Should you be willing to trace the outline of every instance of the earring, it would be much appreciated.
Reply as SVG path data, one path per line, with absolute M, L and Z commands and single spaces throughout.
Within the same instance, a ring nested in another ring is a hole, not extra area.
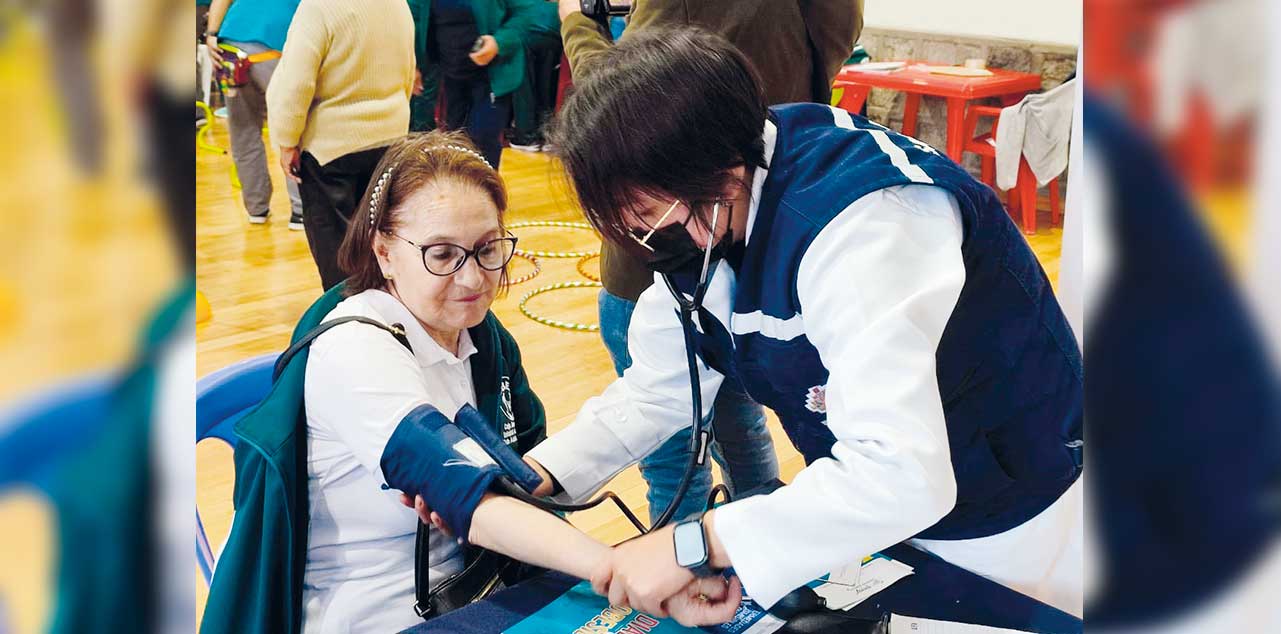
M 385 272 L 383 275 L 385 279 L 390 280 L 394 277 L 393 276 L 390 272 Z

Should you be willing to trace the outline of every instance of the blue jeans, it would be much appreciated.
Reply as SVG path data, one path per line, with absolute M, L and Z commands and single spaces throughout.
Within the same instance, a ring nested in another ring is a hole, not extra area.
M 762 407 L 727 381 L 718 392 L 713 405 L 712 424 L 715 440 L 712 446 L 712 457 L 720 466 L 724 480 L 732 494 L 753 489 L 779 476 L 778 464 Z M 672 500 L 690 455 L 691 430 L 686 428 L 676 434 L 639 463 L 641 474 L 649 486 L 647 497 L 651 521 L 657 518 Z M 598 299 L 601 334 L 618 375 L 632 364 L 627 345 L 627 332 L 635 303 L 602 290 Z M 696 471 L 686 494 L 673 517 L 679 520 L 703 511 L 711 488 L 710 463 Z
M 446 78 L 442 79 L 442 89 L 445 99 L 446 130 L 463 129 L 492 167 L 498 170 L 502 151 L 502 133 L 511 117 L 511 95 L 497 97 L 491 92 L 488 76 L 483 73 L 477 77 L 465 80 Z

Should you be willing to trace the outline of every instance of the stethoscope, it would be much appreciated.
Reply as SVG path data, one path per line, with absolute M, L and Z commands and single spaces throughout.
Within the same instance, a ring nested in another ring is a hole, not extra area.
M 697 469 L 706 463 L 713 437 L 713 430 L 702 414 L 701 382 L 698 366 L 696 331 L 693 318 L 703 307 L 703 300 L 715 271 L 710 266 L 714 240 L 710 235 L 704 251 L 701 272 L 691 298 L 681 293 L 670 275 L 662 273 L 662 279 L 676 302 L 683 335 L 690 386 L 691 408 L 691 428 L 690 455 L 674 495 L 664 510 L 649 527 L 645 526 L 617 495 L 610 491 L 601 492 L 596 498 L 582 504 L 563 504 L 532 496 L 519 487 L 509 482 L 503 483 L 505 492 L 539 508 L 559 512 L 574 512 L 592 508 L 610 499 L 642 534 L 659 529 L 671 522 L 676 511 L 682 504 Z M 711 508 L 720 494 L 729 500 L 731 495 L 727 487 L 718 484 L 710 493 L 706 506 Z M 717 224 L 721 202 L 717 201 L 713 205 L 711 226 L 714 230 Z

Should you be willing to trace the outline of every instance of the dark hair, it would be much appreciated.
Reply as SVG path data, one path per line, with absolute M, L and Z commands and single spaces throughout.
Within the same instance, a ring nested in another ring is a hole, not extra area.
M 604 237 L 627 248 L 632 246 L 622 222 L 625 214 L 635 214 L 635 194 L 643 193 L 660 198 L 672 196 L 691 204 L 720 198 L 729 182 L 728 170 L 741 166 L 764 167 L 763 129 L 768 112 L 757 73 L 744 55 L 725 39 L 698 28 L 646 28 L 629 35 L 594 60 L 552 123 L 547 134 L 587 216 Z
M 352 295 L 371 289 L 386 288 L 386 283 L 374 251 L 374 238 L 379 233 L 390 234 L 400 226 L 402 215 L 407 212 L 401 204 L 415 192 L 433 182 L 448 179 L 477 187 L 487 194 L 497 208 L 499 225 L 505 229 L 504 217 L 507 206 L 506 188 L 497 171 L 490 167 L 464 133 L 433 131 L 411 134 L 400 139 L 388 148 L 376 167 L 361 202 L 352 213 L 347 231 L 337 254 L 339 266 L 347 275 L 345 294 Z M 508 271 L 504 267 L 499 282 L 500 293 L 508 288 Z

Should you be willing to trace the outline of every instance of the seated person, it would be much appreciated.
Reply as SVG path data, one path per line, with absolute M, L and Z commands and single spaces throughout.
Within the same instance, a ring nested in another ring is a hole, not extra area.
M 415 610 L 415 545 L 420 516 L 431 482 L 419 489 L 391 475 L 420 468 L 426 459 L 420 445 L 402 441 L 414 416 L 432 408 L 450 420 L 466 404 L 477 408 L 511 449 L 524 454 L 545 436 L 543 407 L 528 385 L 515 342 L 488 309 L 504 287 L 515 242 L 502 223 L 507 201 L 503 180 L 462 135 L 434 132 L 402 138 L 388 150 L 350 224 L 338 258 L 349 278 L 320 299 L 297 326 L 295 341 L 321 322 L 357 315 L 403 331 L 402 337 L 368 323 L 351 322 L 331 327 L 285 364 L 267 400 L 237 426 L 236 519 L 214 578 L 202 628 L 206 632 L 395 632 L 421 621 Z M 469 523 L 456 537 L 522 561 L 586 578 L 609 550 L 550 513 L 493 492 L 486 482 L 466 506 Z M 463 541 L 428 525 L 429 580 L 433 587 L 463 567 Z

